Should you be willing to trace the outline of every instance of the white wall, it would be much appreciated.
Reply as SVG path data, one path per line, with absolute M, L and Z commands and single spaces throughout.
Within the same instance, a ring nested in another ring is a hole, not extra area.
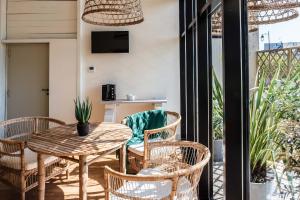
M 212 38 L 212 63 L 213 69 L 214 69 L 218 79 L 223 86 L 222 78 L 223 76 L 222 70 L 223 70 L 222 62 L 223 63 L 222 46 L 222 38 Z
M 83 96 L 89 96 L 93 102 L 93 108 L 92 121 L 103 121 L 104 106 L 99 103 L 101 98 L 100 91 L 100 85 L 108 83 L 113 83 L 117 85 L 117 98 L 125 98 L 125 95 L 129 93 L 135 94 L 139 98 L 167 97 L 168 102 L 164 108 L 180 112 L 180 108 L 179 57 L 179 25 L 178 20 L 179 12 L 177 0 L 143 0 L 142 3 L 145 21 L 138 25 L 117 28 L 96 26 L 81 22 L 80 33 L 80 54 L 81 58 L 82 77 Z M 90 33 L 97 30 L 129 30 L 130 38 L 130 54 L 91 54 L 90 39 Z M 88 73 L 87 68 L 92 65 L 96 67 L 96 73 Z M 82 1 L 81 6 L 84 6 Z
M 5 78 L 6 70 L 6 60 L 6 48 L 4 44 L 0 43 L 0 121 L 5 119 L 5 102 L 6 84 Z M 6 3 L 5 1 L 1 1 L 0 4 L 0 39 L 2 39 L 6 37 Z
M 249 34 L 249 71 L 249 83 L 250 89 L 255 86 L 256 75 L 257 71 L 257 51 L 259 51 L 259 43 L 260 39 L 259 38 L 259 31 L 254 32 L 250 33 Z
M 77 57 L 77 39 L 59 39 L 57 40 L 51 40 L 49 43 L 49 87 L 50 91 L 49 100 L 49 116 L 52 117 L 63 120 L 68 123 L 75 123 L 74 112 L 74 105 L 73 101 L 76 97 L 76 79 Z
M 249 43 L 249 86 L 250 88 L 254 87 L 257 69 L 256 62 L 256 53 L 259 49 L 259 32 L 258 31 L 249 33 L 248 37 Z M 214 68 L 218 78 L 219 79 L 221 84 L 222 84 L 222 62 L 223 58 L 222 53 L 222 38 L 213 38 L 212 41 L 212 64 Z

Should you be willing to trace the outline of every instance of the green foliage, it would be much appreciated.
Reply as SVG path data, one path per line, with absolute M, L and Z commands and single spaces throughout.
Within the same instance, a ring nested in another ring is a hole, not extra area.
M 287 183 L 288 184 L 284 184 L 284 188 L 287 193 L 286 195 L 290 195 L 291 197 L 290 199 L 300 199 L 300 194 L 297 198 L 296 195 L 295 189 L 297 186 L 293 180 L 294 176 L 299 176 L 300 170 L 300 123 L 296 121 L 284 120 L 280 123 L 280 127 L 281 137 L 280 144 L 281 152 L 277 155 L 278 157 L 277 159 L 282 161 L 284 165 L 282 173 L 277 172 L 276 167 L 274 170 L 278 187 L 281 192 L 282 190 L 281 183 L 284 176 L 286 177 Z
M 276 81 L 275 87 L 274 94 L 276 97 L 276 101 L 274 102 L 276 106 L 275 108 L 275 112 L 284 112 L 283 116 L 281 117 L 284 119 L 296 121 L 300 121 L 300 66 L 296 67 L 298 68 L 293 69 L 285 79 L 277 80 Z
M 251 182 L 265 182 L 267 165 L 268 165 L 268 161 L 272 160 L 273 154 L 279 150 L 278 140 L 279 142 L 279 135 L 277 129 L 282 113 L 280 112 L 274 112 L 274 102 L 276 98 L 274 95 L 274 90 L 277 79 L 280 71 L 278 71 L 267 87 L 266 85 L 264 75 L 260 80 L 258 88 L 251 94 L 250 99 L 250 156 L 251 178 Z
M 78 97 L 75 101 L 74 99 L 75 107 L 75 116 L 78 122 L 84 124 L 88 123 L 89 120 L 91 116 L 92 108 L 92 104 L 89 100 L 88 98 L 84 101 L 81 102 L 81 101 Z
M 213 128 L 214 138 L 215 140 L 219 139 L 223 139 L 223 91 L 220 83 L 216 75 L 214 69 L 213 71 L 213 114 L 212 118 Z
M 270 81 L 266 81 L 264 74 L 262 73 L 257 90 L 251 95 L 250 102 L 250 154 L 251 176 L 251 182 L 264 182 L 266 169 L 268 162 L 277 159 L 279 155 L 283 155 L 282 152 L 286 155 L 291 151 L 290 144 L 285 142 L 288 140 L 282 140 L 282 134 L 280 134 L 279 127 L 280 123 L 285 119 L 290 120 L 299 121 L 300 95 L 300 67 L 298 67 L 291 69 L 287 76 L 282 76 L 280 65 L 276 73 Z M 291 155 L 287 158 L 281 159 L 287 166 L 294 162 L 293 161 Z
M 292 134 L 290 133 L 283 133 L 281 136 L 281 152 L 283 152 L 279 154 L 280 161 L 281 159 L 285 165 L 284 170 L 285 171 L 291 172 L 295 170 L 296 171 L 300 172 L 300 135 L 298 135 L 299 133 Z

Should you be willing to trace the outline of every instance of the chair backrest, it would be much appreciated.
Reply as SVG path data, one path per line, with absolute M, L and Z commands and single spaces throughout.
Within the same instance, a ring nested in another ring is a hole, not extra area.
M 177 187 L 180 187 L 180 185 L 188 183 L 190 189 L 178 189 L 176 195 L 178 199 L 188 199 L 192 197 L 190 195 L 197 195 L 197 186 L 200 180 L 203 169 L 208 162 L 211 156 L 209 149 L 205 146 L 201 144 L 195 142 L 185 141 L 179 141 L 171 142 L 167 141 L 165 142 L 161 142 L 149 143 L 147 153 L 148 157 L 145 161 L 145 167 L 150 168 L 155 168 L 161 171 L 169 173 L 179 177 Z
M 165 191 L 164 198 L 169 199 L 193 199 L 197 199 L 197 188 L 203 169 L 210 159 L 210 153 L 207 147 L 198 143 L 185 141 L 180 141 L 172 142 L 166 141 L 168 142 L 157 142 L 149 144 L 149 157 L 146 161 L 148 168 L 143 170 L 151 169 L 155 171 L 155 175 L 142 175 L 144 176 L 136 175 L 125 175 L 106 167 L 105 172 L 105 191 L 108 200 L 111 195 L 115 197 L 123 199 L 146 199 L 150 197 L 147 194 L 151 195 L 156 194 L 161 192 L 160 189 L 163 185 L 168 186 Z M 129 191 L 136 187 L 136 191 Z M 143 197 L 139 196 L 143 193 Z M 157 186 L 160 183 L 164 184 Z M 139 189 L 144 191 L 138 191 Z
M 179 124 L 180 124 L 181 118 L 180 114 L 176 112 L 169 111 L 165 111 L 165 112 L 167 115 L 167 124 L 163 127 L 157 129 L 147 130 L 144 131 L 144 134 L 147 135 L 155 134 L 156 137 L 161 135 L 166 138 L 166 139 L 171 140 L 175 139 L 176 135 L 176 131 Z M 127 121 L 125 117 L 121 122 L 122 124 L 126 125 L 127 123 Z
M 21 117 L 23 118 L 9 119 L 11 120 L 1 121 L 0 124 L 0 138 L 3 139 L 10 139 L 23 141 L 27 139 L 27 137 L 31 135 L 33 133 L 37 133 L 40 131 L 42 131 L 56 126 L 65 125 L 65 122 L 56 119 L 45 117 Z
M 176 135 L 176 131 L 179 124 L 180 124 L 181 118 L 180 114 L 175 112 L 169 111 L 165 111 L 167 115 L 167 122 L 166 126 L 165 126 L 161 128 L 149 130 L 145 130 L 145 135 L 153 134 L 160 135 L 166 139 L 172 140 L 175 139 Z

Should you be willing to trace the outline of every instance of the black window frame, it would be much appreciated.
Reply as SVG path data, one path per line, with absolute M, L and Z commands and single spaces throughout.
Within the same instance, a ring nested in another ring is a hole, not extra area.
M 180 79 L 181 91 L 182 139 L 199 142 L 209 147 L 210 150 L 213 154 L 212 147 L 212 76 L 211 53 L 211 22 L 210 15 L 221 3 L 223 7 L 223 65 L 224 123 L 225 159 L 224 170 L 224 191 L 225 199 L 236 200 L 249 200 L 249 194 L 249 104 L 248 42 L 247 7 L 247 0 L 179 0 L 180 44 Z M 200 199 L 213 199 L 213 175 L 212 158 L 208 165 L 204 170 L 199 185 L 199 192 L 198 194 Z

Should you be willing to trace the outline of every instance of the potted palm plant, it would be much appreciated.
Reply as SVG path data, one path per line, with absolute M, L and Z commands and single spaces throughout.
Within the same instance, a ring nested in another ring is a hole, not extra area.
M 275 188 L 273 179 L 269 180 L 267 178 L 267 170 L 270 166 L 270 160 L 271 162 L 279 149 L 278 141 L 280 139 L 278 131 L 278 126 L 282 113 L 280 112 L 274 112 L 275 102 L 276 97 L 275 95 L 274 88 L 276 84 L 276 80 L 278 76 L 275 76 L 268 87 L 265 84 L 265 79 L 263 76 L 260 81 L 258 88 L 255 89 L 251 95 L 250 102 L 250 167 L 251 171 L 250 196 L 250 200 L 267 199 L 271 199 L 272 193 Z
M 221 85 L 214 71 L 213 72 L 213 112 L 212 121 L 213 125 L 214 143 L 213 145 L 214 149 L 213 155 L 214 159 L 214 162 L 223 162 L 223 154 L 224 150 L 223 145 L 223 93 Z
M 77 125 L 78 136 L 84 136 L 88 135 L 89 131 L 89 120 L 91 116 L 92 108 L 92 104 L 89 100 L 88 97 L 85 101 L 81 101 L 78 97 L 75 101 L 74 99 L 75 107 L 75 116 L 78 122 Z

